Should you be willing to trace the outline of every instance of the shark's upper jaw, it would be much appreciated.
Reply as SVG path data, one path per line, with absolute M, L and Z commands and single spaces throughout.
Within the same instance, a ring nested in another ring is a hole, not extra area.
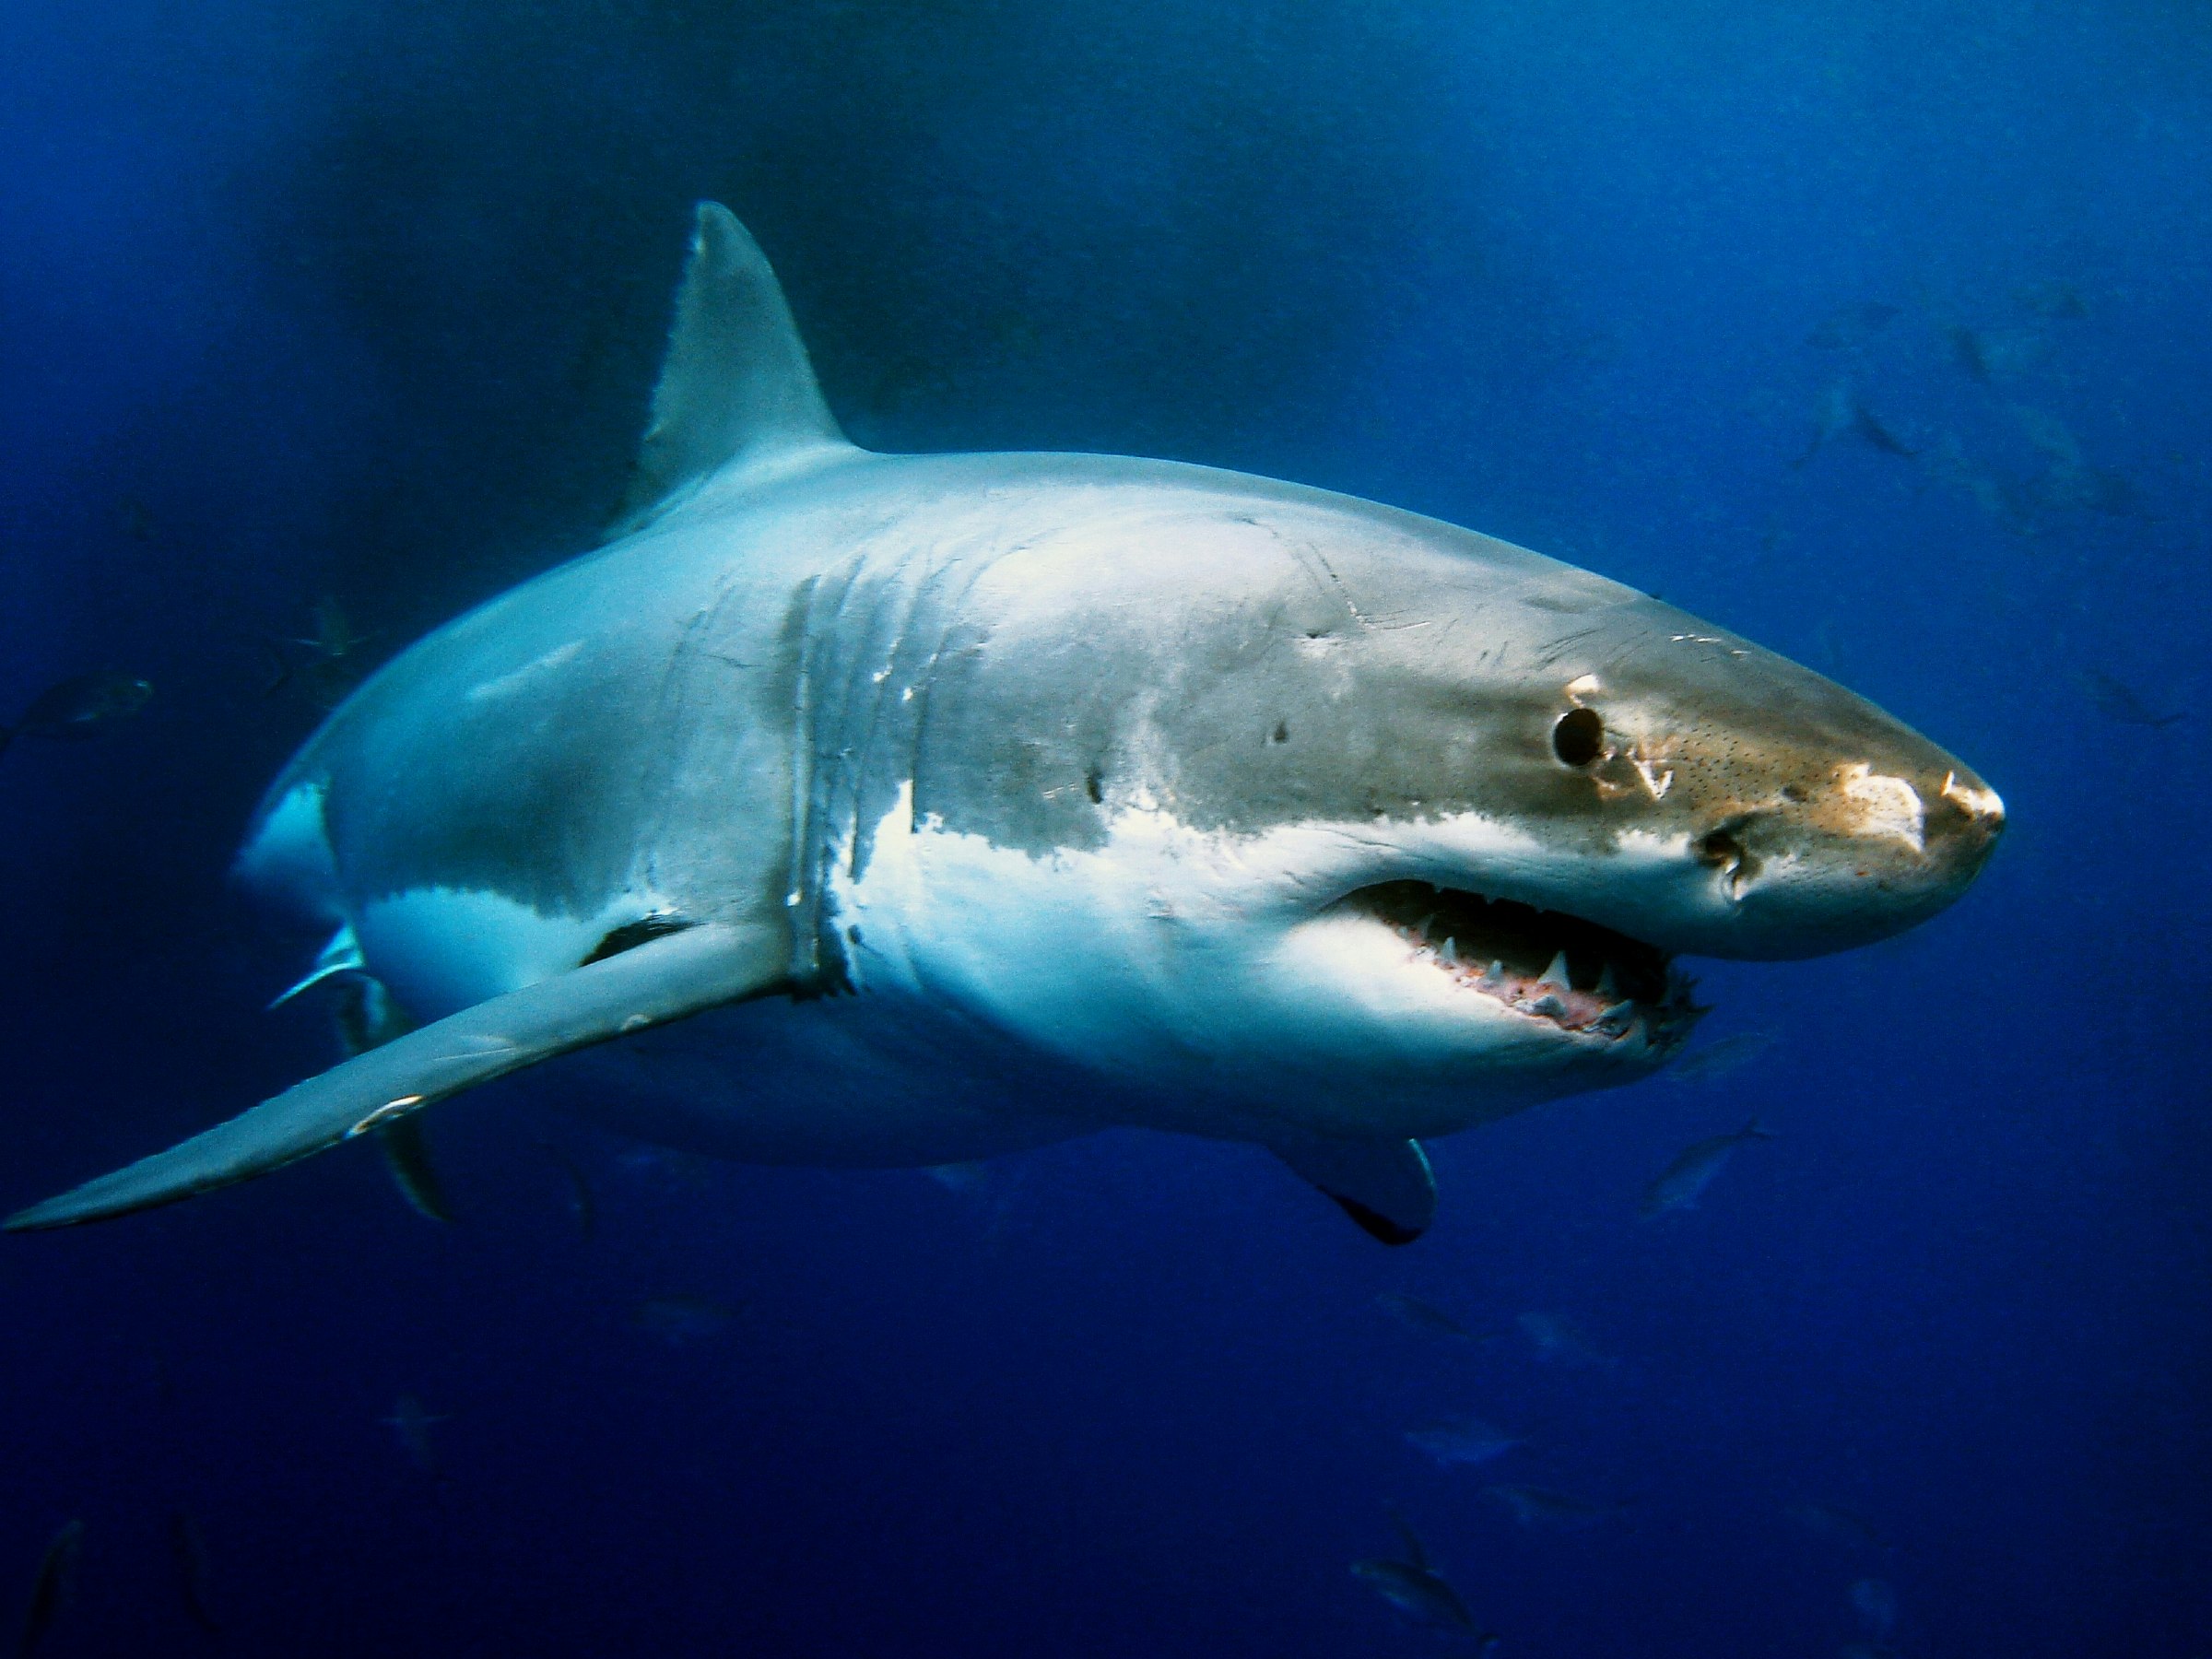
M 1400 879 L 1361 887 L 1340 900 L 1335 909 L 1391 931 L 1422 969 L 1447 976 L 1466 995 L 1482 998 L 1518 1018 L 1597 1050 L 1664 1059 L 1680 1046 L 1703 1011 L 1690 1000 L 1691 982 L 1662 949 L 1576 914 L 1486 896 L 1471 888 Z

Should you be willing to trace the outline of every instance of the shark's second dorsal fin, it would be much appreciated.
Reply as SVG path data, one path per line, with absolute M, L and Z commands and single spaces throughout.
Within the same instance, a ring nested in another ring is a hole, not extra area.
M 700 203 L 690 253 L 677 297 L 669 342 L 631 484 L 614 535 L 634 531 L 711 475 L 730 467 L 769 467 L 812 452 L 851 448 L 828 409 L 779 283 L 762 250 L 732 213 L 718 203 Z

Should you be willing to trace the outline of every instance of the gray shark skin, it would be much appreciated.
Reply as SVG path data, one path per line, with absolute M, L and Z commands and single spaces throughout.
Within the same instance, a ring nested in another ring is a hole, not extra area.
M 1418 1143 L 1563 1095 L 1640 1079 L 1677 1053 L 1695 1018 L 1674 953 L 1786 959 L 1861 945 L 1913 925 L 1957 899 L 1986 859 L 2004 820 L 1998 797 L 1954 757 L 1824 677 L 1620 584 L 1453 526 L 1341 495 L 1194 465 L 1082 454 L 877 456 L 850 446 L 829 416 L 766 258 L 725 209 L 703 206 L 629 514 L 611 542 L 481 606 L 399 654 L 338 708 L 271 787 L 238 865 L 246 884 L 331 932 L 314 972 L 373 985 L 416 1028 L 183 1145 L 14 1218 L 15 1228 L 87 1220 L 218 1186 L 390 1123 L 480 1081 L 586 1047 L 547 1078 L 624 1129 L 761 1162 L 944 1165 L 1124 1123 L 1266 1145 L 1389 1242 L 1420 1231 L 1435 1194 Z

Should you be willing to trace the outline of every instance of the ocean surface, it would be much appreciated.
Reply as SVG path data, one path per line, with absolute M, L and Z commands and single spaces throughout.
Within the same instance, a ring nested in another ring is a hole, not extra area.
M 1123 1131 L 956 1171 L 825 1172 L 718 1165 L 600 1135 L 509 1084 L 441 1109 L 430 1129 L 453 1220 L 425 1220 L 357 1147 L 218 1196 L 97 1228 L 0 1241 L 0 1614 L 39 1654 L 1428 1655 L 1477 1647 L 1409 1620 L 1349 1566 L 1406 1554 L 1402 1520 L 1504 1655 L 2201 1656 L 2212 1652 L 2212 1117 L 2207 1109 L 2207 643 L 2212 641 L 2212 13 L 2194 4 L 1878 0 L 1850 6 L 966 0 L 11 0 L 0 38 L 0 721 L 81 675 L 145 678 L 152 696 L 73 743 L 32 728 L 0 755 L 3 1206 L 28 1203 L 205 1126 L 333 1060 L 322 1010 L 262 1008 L 304 965 L 224 878 L 258 792 L 350 682 L 442 619 L 593 543 L 622 498 L 696 199 L 729 202 L 776 260 L 837 417 L 870 449 L 1077 449 L 1173 457 L 1299 479 L 1459 522 L 1631 582 L 1839 677 L 1971 761 L 2006 798 L 2006 841 L 1960 903 L 1893 943 L 1807 962 L 1699 964 L 1712 1061 L 1438 1142 L 1439 1222 L 1410 1248 L 1383 1250 L 1254 1148 Z M 1686 1208 L 1645 1198 L 1678 1152 L 1759 1121 Z

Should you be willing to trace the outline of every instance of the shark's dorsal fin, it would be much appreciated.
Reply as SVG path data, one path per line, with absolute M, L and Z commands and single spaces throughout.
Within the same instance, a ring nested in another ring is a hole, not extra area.
M 385 1042 L 168 1149 L 8 1218 L 8 1231 L 59 1227 L 128 1213 L 239 1182 L 394 1123 L 437 1101 L 544 1060 L 724 1004 L 787 989 L 790 951 L 787 929 L 712 923 L 665 935 L 623 952 L 488 1000 Z
M 637 529 L 712 475 L 731 467 L 766 470 L 807 454 L 852 448 L 828 409 L 779 283 L 762 250 L 732 213 L 719 203 L 702 202 L 698 206 L 690 253 L 677 297 L 668 346 L 631 484 L 615 535 Z

